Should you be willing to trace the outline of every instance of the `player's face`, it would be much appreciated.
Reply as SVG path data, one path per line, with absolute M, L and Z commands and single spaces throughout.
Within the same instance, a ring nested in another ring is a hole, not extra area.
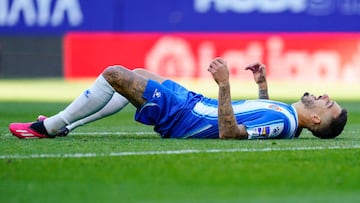
M 320 96 L 315 96 L 307 92 L 301 97 L 301 101 L 304 105 L 306 109 L 309 109 L 313 111 L 318 115 L 322 117 L 322 119 L 327 120 L 331 120 L 332 118 L 336 118 L 341 112 L 342 108 L 335 101 L 331 100 L 329 96 L 326 94 L 324 94 Z

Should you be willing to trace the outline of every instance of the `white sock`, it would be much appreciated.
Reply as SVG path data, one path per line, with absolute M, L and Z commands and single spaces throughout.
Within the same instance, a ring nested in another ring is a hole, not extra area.
M 109 116 L 118 112 L 126 106 L 129 102 L 126 98 L 119 94 L 120 93 L 115 92 L 112 97 L 110 101 L 101 109 L 97 112 L 89 116 L 68 125 L 65 127 L 71 131 L 76 128 L 78 127 L 97 120 L 105 117 Z
M 109 83 L 105 79 L 101 74 L 96 80 L 92 86 L 77 98 L 68 106 L 62 111 L 55 115 L 48 118 L 44 120 L 44 125 L 47 131 L 50 135 L 54 135 L 59 129 L 73 122 L 88 116 L 98 111 L 106 105 L 113 95 L 115 91 Z

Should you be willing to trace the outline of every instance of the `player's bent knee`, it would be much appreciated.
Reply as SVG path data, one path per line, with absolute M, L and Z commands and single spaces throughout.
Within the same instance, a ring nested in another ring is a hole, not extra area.
M 105 75 L 111 75 L 116 73 L 120 71 L 122 70 L 120 69 L 125 69 L 125 68 L 119 65 L 116 65 L 112 66 L 108 66 L 108 67 L 104 69 L 102 74 Z
M 129 73 L 131 73 L 131 71 L 130 71 L 124 67 L 119 65 L 114 65 L 116 66 L 110 66 L 104 69 L 104 71 L 102 73 L 103 77 L 109 82 L 110 82 L 111 84 L 112 80 L 118 80 L 122 78 L 125 75 Z

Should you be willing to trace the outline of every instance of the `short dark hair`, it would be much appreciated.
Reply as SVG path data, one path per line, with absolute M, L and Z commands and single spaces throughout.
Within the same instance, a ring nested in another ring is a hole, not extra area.
M 337 137 L 342 132 L 347 121 L 347 110 L 343 108 L 340 114 L 337 118 L 334 118 L 328 126 L 322 129 L 312 131 L 312 134 L 317 137 L 323 139 L 329 139 Z

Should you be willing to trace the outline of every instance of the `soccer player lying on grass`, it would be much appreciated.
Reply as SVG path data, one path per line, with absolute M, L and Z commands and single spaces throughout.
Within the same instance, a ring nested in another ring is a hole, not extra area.
M 136 107 L 135 120 L 141 123 L 154 126 L 154 130 L 164 138 L 229 138 L 240 139 L 293 138 L 299 136 L 302 128 L 306 128 L 312 132 L 314 136 L 321 138 L 334 138 L 342 132 L 347 120 L 347 111 L 341 107 L 326 94 L 316 97 L 306 92 L 299 101 L 290 105 L 281 102 L 268 100 L 265 65 L 258 63 L 250 65 L 245 69 L 252 71 L 255 80 L 259 87 L 259 100 L 249 100 L 231 101 L 229 72 L 226 62 L 221 58 L 216 58 L 211 63 L 208 68 L 218 86 L 218 99 L 212 99 L 186 89 L 172 80 L 168 80 L 143 69 L 129 70 L 121 66 L 111 66 L 105 69 L 92 86 L 77 98 L 61 112 L 46 119 L 42 118 L 38 121 L 29 123 L 13 123 L 8 126 L 12 134 L 20 138 L 51 138 L 61 135 L 66 135 L 72 128 L 72 124 L 76 126 L 90 122 L 118 111 L 130 102 Z

